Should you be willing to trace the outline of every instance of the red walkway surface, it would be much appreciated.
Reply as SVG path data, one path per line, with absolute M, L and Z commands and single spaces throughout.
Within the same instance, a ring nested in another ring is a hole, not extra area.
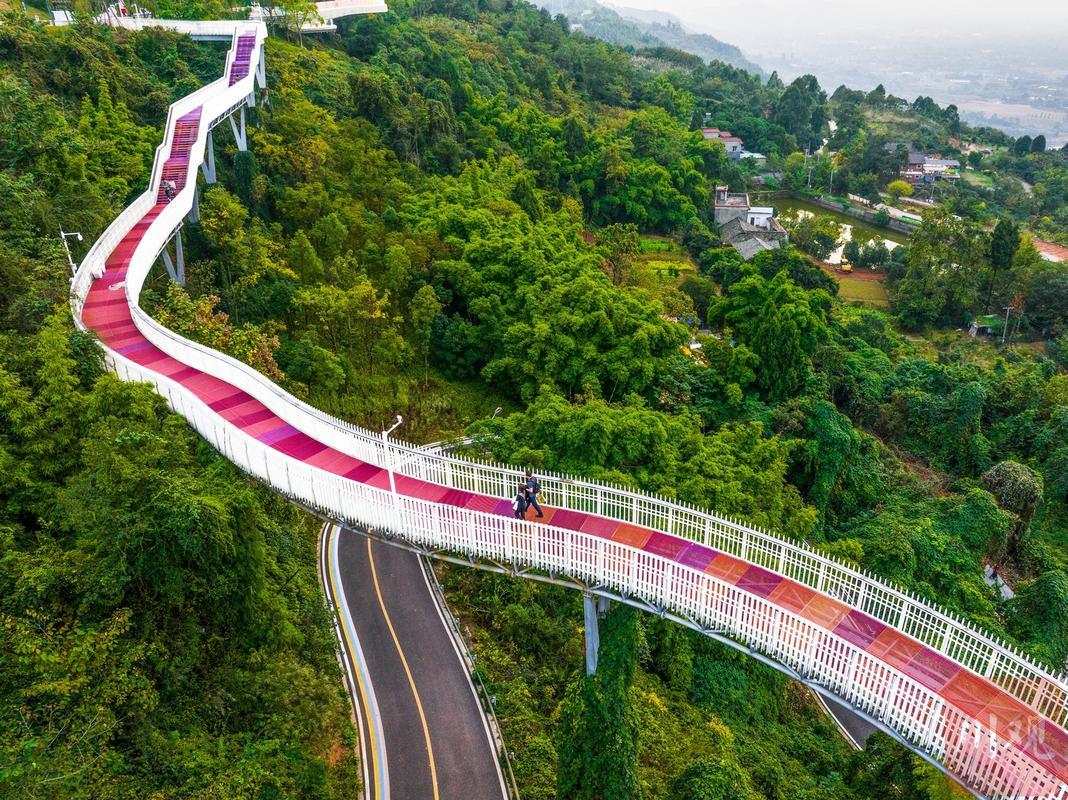
M 840 636 L 912 678 L 982 724 L 994 727 L 1001 738 L 1013 744 L 1058 778 L 1068 783 L 1068 733 L 989 681 L 974 674 L 929 647 L 840 602 L 768 570 L 682 538 L 581 512 L 546 507 L 542 522 L 622 543 L 707 573 L 772 602 Z M 290 457 L 351 480 L 389 490 L 388 470 L 333 450 L 283 421 L 256 399 L 232 385 L 171 358 L 145 339 L 133 323 L 123 287 L 127 268 L 136 245 L 167 203 L 160 202 L 132 229 L 107 260 L 105 273 L 91 285 L 81 317 L 108 347 L 124 357 L 182 384 L 233 426 Z M 402 475 L 394 476 L 398 493 L 428 501 L 508 516 L 513 514 L 510 501 L 437 485 Z M 176 135 L 167 164 L 184 164 L 186 172 L 173 178 L 183 186 L 188 173 L 189 151 L 200 117 L 199 108 L 178 120 L 183 136 Z

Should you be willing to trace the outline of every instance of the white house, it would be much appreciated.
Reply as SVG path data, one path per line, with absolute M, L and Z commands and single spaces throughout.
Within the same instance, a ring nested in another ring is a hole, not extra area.
M 717 128 L 703 128 L 702 132 L 704 139 L 711 141 L 718 141 L 724 145 L 728 157 L 733 160 L 737 160 L 743 157 L 745 150 L 743 141 L 738 137 L 733 135 L 728 131 L 724 131 Z M 760 154 L 750 154 L 756 156 Z
M 747 220 L 748 224 L 756 227 L 765 228 L 769 228 L 769 222 L 774 215 L 774 208 L 770 207 L 749 207 L 747 214 Z

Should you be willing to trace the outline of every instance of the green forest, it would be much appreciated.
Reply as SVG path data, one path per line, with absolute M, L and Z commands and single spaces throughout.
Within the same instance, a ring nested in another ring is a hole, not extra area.
M 932 215 L 889 269 L 895 304 L 887 312 L 842 302 L 836 282 L 793 246 L 743 262 L 716 234 L 709 198 L 717 183 L 744 190 L 751 171 L 701 135 L 704 114 L 786 165 L 824 134 L 829 98 L 810 75 L 788 85 L 663 47 L 635 53 L 570 32 L 566 20 L 513 0 L 406 0 L 384 15 L 345 20 L 329 38 L 273 36 L 266 42 L 269 103 L 251 114 L 248 152 L 217 136 L 220 182 L 202 191 L 199 222 L 185 224 L 188 285 L 175 287 L 160 267 L 147 283 L 143 304 L 164 325 L 245 361 L 319 409 L 371 428 L 404 414 L 403 438 L 418 442 L 474 433 L 473 454 L 652 490 L 804 541 L 944 605 L 1058 669 L 1068 656 L 1068 271 L 1037 260 L 1028 236 L 1010 220 L 986 227 L 977 215 Z M 145 386 L 123 384 L 103 370 L 99 349 L 69 318 L 69 267 L 57 230 L 83 232 L 75 259 L 146 184 L 169 104 L 221 74 L 226 49 L 155 30 L 131 34 L 89 23 L 53 29 L 12 11 L 0 16 L 0 797 L 46 798 L 348 798 L 359 781 L 357 743 L 315 566 L 316 523 L 234 469 Z M 769 668 L 694 633 L 618 605 L 604 619 L 599 673 L 583 675 L 581 596 L 556 588 L 449 566 L 441 574 L 493 694 L 522 795 L 529 800 L 945 800 L 962 790 L 881 733 L 854 753 L 808 691 Z M 1052 348 L 1000 347 L 953 332 L 978 305 L 1029 297 Z M 857 110 L 846 180 L 880 174 L 865 115 Z M 647 274 L 642 250 L 661 247 L 689 267 L 669 280 Z M 166 13 L 190 18 L 221 13 L 194 0 L 175 0 Z M 982 579 L 989 563 L 1017 593 L 1006 601 Z M 1038 171 L 1059 154 L 1018 155 Z

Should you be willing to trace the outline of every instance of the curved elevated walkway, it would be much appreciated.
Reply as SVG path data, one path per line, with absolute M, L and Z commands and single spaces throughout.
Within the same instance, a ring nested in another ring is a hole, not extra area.
M 508 467 L 470 462 L 404 444 L 385 444 L 379 435 L 331 418 L 293 398 L 247 366 L 166 330 L 138 308 L 140 289 L 158 254 L 194 205 L 195 178 L 211 128 L 255 98 L 255 80 L 262 82 L 263 22 L 177 23 L 173 28 L 207 35 L 227 26 L 233 41 L 223 77 L 172 105 L 149 190 L 121 214 L 95 244 L 72 281 L 72 306 L 77 323 L 97 332 L 111 367 L 124 379 L 150 382 L 191 425 L 234 463 L 292 499 L 340 522 L 377 529 L 430 553 L 457 555 L 518 574 L 551 575 L 670 617 L 751 652 L 825 694 L 849 704 L 981 796 L 1068 800 L 1068 685 L 1064 679 L 932 605 L 797 544 L 681 504 L 612 487 L 556 476 L 545 476 L 545 520 L 515 521 L 508 499 L 521 473 Z M 180 191 L 169 203 L 160 188 L 164 174 L 177 182 Z
M 356 0 L 326 0 L 315 4 L 320 20 L 305 22 L 301 27 L 301 33 L 313 33 L 330 32 L 337 29 L 336 20 L 352 16 L 389 12 L 386 4 L 380 0 L 370 0 L 363 2 Z M 268 21 L 284 18 L 284 13 L 276 13 L 274 9 L 256 4 L 251 7 L 249 19 Z

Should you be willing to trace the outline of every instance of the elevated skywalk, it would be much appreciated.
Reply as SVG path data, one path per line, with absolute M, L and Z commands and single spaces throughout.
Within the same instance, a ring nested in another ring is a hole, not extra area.
M 376 13 L 386 13 L 388 9 L 385 3 L 378 0 L 326 0 L 315 5 L 319 20 L 313 20 L 303 23 L 300 29 L 302 33 L 318 33 L 334 31 L 337 27 L 336 20 L 346 17 Z M 270 7 L 253 5 L 250 12 L 250 19 L 268 21 L 283 16 Z
M 561 579 L 666 616 L 747 650 L 826 695 L 845 701 L 981 796 L 1068 800 L 1068 685 L 1062 677 L 932 605 L 801 545 L 683 504 L 573 478 L 545 475 L 545 519 L 536 521 L 514 520 L 509 499 L 522 473 L 510 467 L 478 463 L 397 442 L 330 417 L 296 399 L 247 366 L 163 328 L 139 309 L 138 296 L 154 260 L 194 205 L 196 179 L 211 128 L 255 98 L 256 81 L 262 86 L 263 22 L 174 23 L 173 30 L 217 36 L 227 26 L 232 43 L 223 77 L 172 105 L 148 190 L 120 215 L 94 245 L 72 281 L 72 307 L 78 324 L 97 332 L 111 368 L 123 379 L 150 382 L 190 424 L 232 462 L 293 500 L 348 525 L 373 528 L 425 552 L 469 559 L 517 574 Z M 169 200 L 162 181 L 174 180 L 177 193 Z

